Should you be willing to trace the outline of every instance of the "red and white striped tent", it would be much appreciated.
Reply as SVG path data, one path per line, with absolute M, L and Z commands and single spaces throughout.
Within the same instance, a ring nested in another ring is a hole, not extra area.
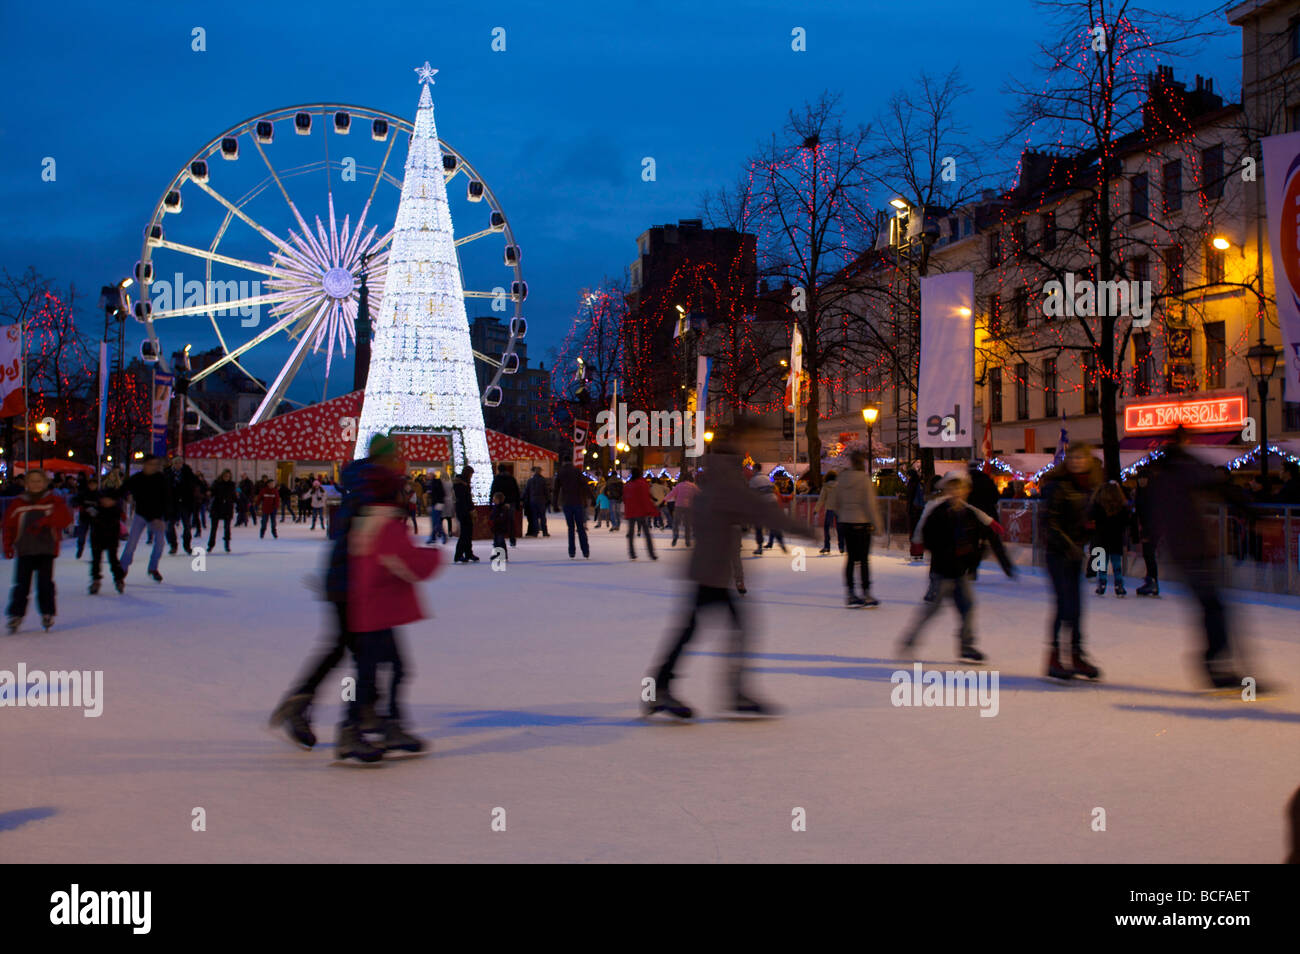
M 187 444 L 185 451 L 186 461 L 210 479 L 229 466 L 238 480 L 245 474 L 255 478 L 266 476 L 284 480 L 290 464 L 294 474 L 332 473 L 336 464 L 341 465 L 353 459 L 363 394 L 358 390 L 272 419 Z M 558 455 L 540 446 L 488 429 L 488 450 L 494 465 L 503 462 L 513 463 L 516 477 L 526 476 L 533 466 L 541 466 L 545 475 L 551 476 Z M 395 435 L 411 470 L 447 463 L 451 453 L 448 438 L 430 435 Z

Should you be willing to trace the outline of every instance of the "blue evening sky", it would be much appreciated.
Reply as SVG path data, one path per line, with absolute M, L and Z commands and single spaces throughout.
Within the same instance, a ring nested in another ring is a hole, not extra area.
M 972 91 L 962 113 L 974 139 L 991 139 L 1001 131 L 1008 104 L 1000 91 L 1009 75 L 1028 76 L 1036 45 L 1047 33 L 1042 15 L 1027 0 L 896 2 L 639 2 L 563 3 L 279 2 L 4 2 L 0 6 L 0 65 L 5 93 L 0 128 L 0 264 L 17 273 L 30 264 L 62 285 L 73 281 L 88 300 L 83 320 L 90 331 L 103 328 L 93 301 L 100 285 L 129 271 L 139 255 L 141 230 L 169 180 L 198 148 L 227 128 L 258 113 L 299 103 L 346 102 L 413 117 L 419 90 L 413 69 L 427 59 L 439 69 L 434 90 L 439 133 L 469 158 L 500 198 L 524 251 L 533 362 L 564 337 L 580 289 L 621 273 L 635 255 L 635 237 L 648 226 L 699 215 L 702 195 L 734 181 L 756 143 L 781 128 L 788 110 L 826 90 L 840 92 L 849 121 L 867 121 L 921 70 L 941 75 L 956 65 Z M 1230 28 L 1191 62 L 1174 65 L 1181 80 L 1198 71 L 1214 77 L 1217 89 L 1236 97 L 1240 86 L 1239 39 Z M 159 328 L 168 351 L 192 340 L 198 350 L 213 340 L 201 317 Z M 324 173 L 312 191 L 308 175 L 300 180 L 303 210 L 324 215 Z M 284 337 L 251 364 L 264 373 L 288 352 Z M 641 159 L 655 157 L 658 181 L 642 182 Z M 806 28 L 807 52 L 791 51 L 791 30 Z M 56 159 L 57 180 L 41 181 L 43 158 Z M 193 27 L 206 30 L 206 52 L 191 50 Z M 491 51 L 493 28 L 506 30 L 506 52 Z M 1187 10 L 1187 0 L 1150 0 L 1152 6 Z M 200 209 L 188 192 L 186 214 Z

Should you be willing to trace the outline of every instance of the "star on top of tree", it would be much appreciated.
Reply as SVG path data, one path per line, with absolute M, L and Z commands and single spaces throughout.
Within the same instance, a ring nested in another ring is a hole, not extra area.
M 418 75 L 418 81 L 424 83 L 430 83 L 434 82 L 433 77 L 439 70 L 430 67 L 430 63 L 426 60 L 423 66 L 419 67 L 414 70 Z

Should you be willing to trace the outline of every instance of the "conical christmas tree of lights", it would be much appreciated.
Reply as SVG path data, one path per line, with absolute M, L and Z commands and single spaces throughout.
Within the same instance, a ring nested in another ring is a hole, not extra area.
M 377 433 L 450 432 L 454 467 L 473 466 L 472 491 L 477 503 L 487 503 L 492 474 L 461 278 L 445 184 L 443 158 L 436 129 L 430 85 L 435 71 L 427 63 L 417 71 L 422 88 L 407 159 L 388 263 L 381 309 L 374 327 L 369 372 L 358 429 L 357 459 L 366 455 L 370 438 Z

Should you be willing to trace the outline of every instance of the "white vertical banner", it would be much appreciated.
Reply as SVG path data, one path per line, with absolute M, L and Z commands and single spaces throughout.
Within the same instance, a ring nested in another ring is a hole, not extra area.
M 800 389 L 802 370 L 802 362 L 803 342 L 800 328 L 796 320 L 792 333 L 790 362 L 788 409 L 797 414 L 800 398 Z
M 921 350 L 917 408 L 920 446 L 931 448 L 974 447 L 974 277 L 972 272 L 956 272 L 921 278 Z
M 1274 272 L 1276 305 L 1283 354 L 1279 363 L 1284 376 L 1284 401 L 1300 402 L 1300 298 L 1300 203 L 1300 132 L 1296 132 L 1262 139 L 1268 234 Z

